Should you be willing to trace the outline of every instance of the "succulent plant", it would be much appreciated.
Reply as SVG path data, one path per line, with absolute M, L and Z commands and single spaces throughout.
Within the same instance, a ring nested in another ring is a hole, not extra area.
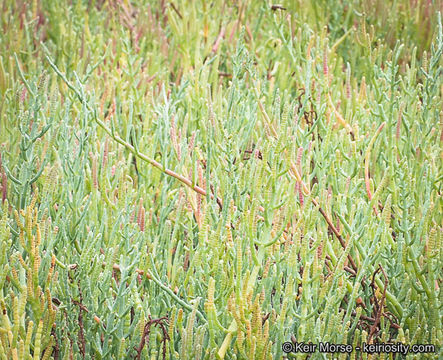
M 442 184 L 441 143 L 443 139 L 442 84 L 443 32 L 438 2 L 288 1 L 273 5 L 263 1 L 44 1 L 20 2 L 5 0 L 2 5 L 0 48 L 0 317 L 0 358 L 5 359 L 261 359 L 306 358 L 307 354 L 282 351 L 283 342 L 352 344 L 352 353 L 313 353 L 312 359 L 396 359 L 396 354 L 375 354 L 354 350 L 364 344 L 392 343 L 433 345 L 427 353 L 408 352 L 406 359 L 438 358 L 442 356 Z

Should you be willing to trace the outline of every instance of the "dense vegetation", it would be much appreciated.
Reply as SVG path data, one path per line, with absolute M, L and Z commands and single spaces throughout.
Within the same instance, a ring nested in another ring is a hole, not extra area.
M 407 359 L 442 357 L 442 162 L 443 120 L 442 106 L 443 38 L 439 1 L 423 0 L 383 1 L 287 0 L 277 4 L 259 0 L 45 1 L 3 0 L 0 5 L 0 152 L 1 156 L 0 287 L 0 359 L 259 359 L 304 358 L 308 355 L 284 354 L 282 344 L 287 341 L 353 344 L 388 342 L 435 344 L 437 353 L 407 355 Z M 312 359 L 381 359 L 401 356 L 355 352 L 349 354 L 312 354 Z

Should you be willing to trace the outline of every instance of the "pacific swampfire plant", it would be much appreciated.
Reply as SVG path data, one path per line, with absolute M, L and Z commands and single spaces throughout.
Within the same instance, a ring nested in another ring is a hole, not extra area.
M 2 255 L 11 254 L 8 264 L 2 259 L 5 273 L 2 279 L 2 288 L 10 291 L 3 294 L 0 300 L 0 305 L 2 310 L 0 356 L 4 359 L 23 359 L 38 358 L 47 359 L 51 358 L 55 339 L 53 335 L 57 309 L 53 302 L 51 291 L 53 283 L 57 281 L 57 272 L 55 272 L 55 256 L 50 257 L 42 253 L 41 247 L 42 243 L 42 223 L 39 219 L 36 195 L 28 206 L 23 210 L 14 212 L 17 225 L 19 229 L 19 245 L 17 250 L 10 252 L 13 248 L 10 236 L 10 232 L 7 215 L 9 205 L 6 201 L 2 206 L 3 215 L 1 228 L 2 238 Z
M 287 1 L 271 6 L 265 1 L 224 2 L 136 1 L 4 2 L 0 22 L 4 36 L 0 37 L 0 173 L 1 177 L 0 266 L 0 356 L 5 359 L 292 359 L 306 356 L 282 351 L 282 342 L 363 344 L 385 342 L 435 345 L 434 352 L 407 355 L 406 359 L 437 358 L 442 356 L 441 175 L 443 39 L 441 17 L 434 2 L 377 2 L 373 7 L 363 2 Z M 349 354 L 311 354 L 312 359 L 394 359 L 394 355 L 353 352 Z

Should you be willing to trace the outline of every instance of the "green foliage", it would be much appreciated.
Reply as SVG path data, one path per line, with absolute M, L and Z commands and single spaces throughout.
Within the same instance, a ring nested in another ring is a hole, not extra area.
M 0 356 L 4 359 L 257 359 L 302 358 L 282 351 L 284 341 L 347 343 L 356 346 L 366 342 L 393 342 L 435 344 L 438 354 L 407 354 L 408 359 L 442 356 L 442 183 L 441 146 L 443 130 L 442 95 L 443 34 L 438 1 L 283 1 L 279 6 L 263 1 L 70 1 L 5 1 L 0 16 L 0 180 L 2 198 L 0 228 Z M 370 359 L 376 357 L 354 351 L 350 359 Z

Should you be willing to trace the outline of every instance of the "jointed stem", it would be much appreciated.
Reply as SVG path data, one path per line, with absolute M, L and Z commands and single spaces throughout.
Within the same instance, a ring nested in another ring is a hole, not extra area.
M 140 152 L 131 144 L 124 140 L 108 127 L 106 125 L 102 120 L 98 118 L 97 113 L 91 106 L 77 88 L 71 84 L 64 74 L 61 72 L 48 55 L 48 50 L 42 45 L 46 53 L 45 56 L 50 65 L 71 90 L 76 94 L 79 99 L 87 108 L 90 112 L 94 114 L 94 119 L 99 126 L 113 139 L 118 143 L 122 145 L 130 151 L 136 156 L 147 162 L 164 173 L 175 178 L 198 193 L 204 196 L 207 196 L 207 191 L 197 185 L 192 183 L 192 181 L 177 173 L 170 169 L 166 168 L 161 164 L 155 160 Z M 210 193 L 211 200 L 215 198 L 220 207 L 222 206 L 222 202 L 221 198 L 217 197 Z

